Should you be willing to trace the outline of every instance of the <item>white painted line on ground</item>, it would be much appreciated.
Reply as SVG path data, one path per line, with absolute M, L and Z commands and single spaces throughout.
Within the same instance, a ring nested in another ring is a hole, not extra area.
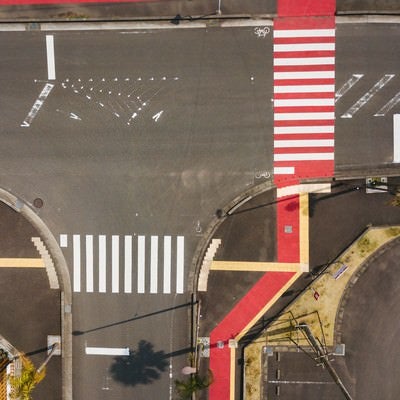
M 335 37 L 335 29 L 299 29 L 287 30 L 283 30 L 277 29 L 279 30 L 274 30 L 274 38 L 289 38 L 312 37 Z
M 177 263 L 176 284 L 176 292 L 179 293 L 183 293 L 184 291 L 184 241 L 184 237 L 182 236 L 177 236 Z
M 334 106 L 335 104 L 334 99 L 332 98 L 306 98 L 302 99 L 275 99 L 274 102 L 274 107 L 296 107 L 301 106 L 305 107 L 320 106 Z
M 334 112 L 319 112 L 309 113 L 303 112 L 305 113 L 275 113 L 273 118 L 277 121 L 292 120 L 332 120 L 336 117 Z
M 118 293 L 119 291 L 119 236 L 117 235 L 112 235 L 112 293 Z
M 130 235 L 126 235 L 124 239 L 124 292 L 127 293 L 132 293 L 132 236 Z
M 129 356 L 129 348 L 117 348 L 97 347 L 85 347 L 85 353 L 88 355 L 98 355 L 117 356 Z
M 60 234 L 60 247 L 66 248 L 67 246 L 68 248 L 68 235 L 66 234 Z
M 273 64 L 275 66 L 285 66 L 292 65 L 290 66 L 311 65 L 331 65 L 335 64 L 335 58 L 333 57 L 320 57 L 298 58 L 284 58 L 274 57 Z
M 290 153 L 286 154 L 274 154 L 274 161 L 306 161 L 327 160 L 333 160 L 334 158 L 334 153 Z
M 164 261 L 163 282 L 163 293 L 167 293 L 167 294 L 171 293 L 171 236 L 164 236 Z
M 393 144 L 394 148 L 393 153 L 393 162 L 396 163 L 400 163 L 400 114 L 394 114 L 393 117 L 393 133 L 394 137 Z
M 46 35 L 46 40 L 47 60 L 48 76 L 48 80 L 54 80 L 56 79 L 55 68 L 55 64 L 54 43 L 54 36 L 52 35 Z
M 343 118 L 352 118 L 355 113 L 359 111 L 361 107 L 362 107 L 379 91 L 396 75 L 393 74 L 386 74 L 367 92 L 355 103 L 340 117 Z
M 332 85 L 275 85 L 274 88 L 274 93 L 306 93 L 327 92 L 334 92 L 336 86 Z
M 104 235 L 99 235 L 99 292 L 104 293 L 106 292 L 106 236 Z
M 93 292 L 93 235 L 86 235 L 86 292 Z
M 385 116 L 387 112 L 389 112 L 393 107 L 399 103 L 400 99 L 400 92 L 398 92 L 395 96 L 384 105 L 374 116 Z
M 334 133 L 334 125 L 324 125 L 322 126 L 290 126 L 278 127 L 274 127 L 274 134 L 297 134 L 320 133 Z
M 157 293 L 158 287 L 158 236 L 151 236 L 151 248 L 150 269 L 150 293 Z
M 274 175 L 279 175 L 294 174 L 295 172 L 295 168 L 293 167 L 274 167 Z
M 335 77 L 335 71 L 298 71 L 294 72 L 275 72 L 274 75 L 274 80 L 285 79 L 331 79 Z
M 328 139 L 316 139 L 314 140 L 275 140 L 274 143 L 274 147 L 277 148 L 283 148 L 304 147 L 333 147 L 334 145 L 334 140 Z
M 38 98 L 33 105 L 30 111 L 20 126 L 23 127 L 29 127 L 41 108 L 44 102 L 55 85 L 48 83 L 46 83 L 40 94 Z
M 138 263 L 137 284 L 137 289 L 138 293 L 144 293 L 145 291 L 145 236 L 138 236 Z
M 273 45 L 273 49 L 274 53 L 284 52 L 315 51 L 335 51 L 335 43 L 297 43 L 295 44 L 277 44 Z
M 362 74 L 353 74 L 351 78 L 335 93 L 335 103 L 354 86 L 364 75 Z
M 81 290 L 81 256 L 80 239 L 80 235 L 73 235 L 73 288 L 74 292 L 80 292 Z

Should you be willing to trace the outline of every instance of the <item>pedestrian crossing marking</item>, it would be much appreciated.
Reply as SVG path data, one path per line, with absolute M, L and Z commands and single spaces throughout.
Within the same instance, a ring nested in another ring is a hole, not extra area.
M 175 284 L 174 293 L 179 294 L 184 293 L 184 236 L 173 237 L 168 235 L 159 240 L 159 236 L 151 235 L 148 241 L 144 235 L 135 236 L 129 235 L 112 235 L 108 237 L 105 235 L 73 234 L 71 244 L 69 245 L 69 234 L 61 234 L 59 239 L 61 247 L 66 254 L 72 256 L 72 274 L 73 292 L 78 293 L 82 292 L 91 293 L 104 293 L 108 292 L 115 293 L 149 293 L 154 294 L 158 293 L 171 294 L 173 282 Z

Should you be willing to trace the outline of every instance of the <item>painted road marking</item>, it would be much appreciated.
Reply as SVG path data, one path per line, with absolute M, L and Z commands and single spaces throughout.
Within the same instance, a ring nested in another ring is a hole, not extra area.
M 275 85 L 274 88 L 274 93 L 315 93 L 330 92 L 334 93 L 335 86 L 333 85 L 325 85 L 312 84 L 308 85 Z
M 274 143 L 274 147 L 277 148 L 285 148 L 306 147 L 333 147 L 334 145 L 334 140 L 332 139 L 315 139 L 313 140 L 275 140 Z
M 394 137 L 393 142 L 394 149 L 393 154 L 393 162 L 395 163 L 399 163 L 400 161 L 400 114 L 394 114 L 393 117 L 393 133 Z
M 313 57 L 303 58 L 299 57 L 293 58 L 279 58 L 279 54 L 273 61 L 273 66 L 287 66 L 322 65 L 335 65 L 335 57 Z
M 52 35 L 46 35 L 46 40 L 47 60 L 48 76 L 48 80 L 56 80 L 55 67 L 54 44 L 54 36 Z
M 145 291 L 145 236 L 138 236 L 138 263 L 137 284 L 137 292 L 140 293 L 144 293 Z
M 334 133 L 334 126 L 332 125 L 322 125 L 320 126 L 292 126 L 274 127 L 274 134 L 297 134 L 318 133 Z
M 130 355 L 129 348 L 117 348 L 97 347 L 85 347 L 85 353 L 88 355 L 97 355 L 118 356 L 128 356 Z
M 335 43 L 297 43 L 295 44 L 273 44 L 273 50 L 275 53 L 284 52 L 297 52 L 302 51 L 300 52 L 311 51 L 335 51 Z
M 336 92 L 335 97 L 335 103 L 354 86 L 364 75 L 362 74 L 353 74 L 351 78 Z
M 332 98 L 303 98 L 299 99 L 275 99 L 274 102 L 274 107 L 299 107 L 324 106 L 334 106 L 335 104 L 334 99 Z
M 158 274 L 158 237 L 156 236 L 151 236 L 151 250 L 150 271 L 150 293 L 157 293 L 158 285 L 158 278 L 157 280 Z
M 326 160 L 333 160 L 334 158 L 334 154 L 335 153 L 332 152 L 328 153 L 292 153 L 286 154 L 282 153 L 274 154 L 274 161 L 303 161 Z
M 275 121 L 299 120 L 332 120 L 336 117 L 334 112 L 313 112 L 315 113 L 310 112 L 296 113 L 293 112 L 289 113 L 275 113 L 274 118 L 275 116 Z
M 378 112 L 373 115 L 376 116 L 385 116 L 387 112 L 389 112 L 393 107 L 399 103 L 400 99 L 400 92 L 399 92 L 381 108 Z
M 184 289 L 183 287 L 184 281 L 184 237 L 182 236 L 178 236 L 177 239 L 177 265 L 176 278 L 177 276 L 176 283 L 176 292 L 179 293 L 183 293 Z
M 63 234 L 61 235 L 60 236 L 60 247 L 68 247 L 68 235 Z
M 119 291 L 119 236 L 115 235 L 112 235 L 112 293 L 118 293 Z
M 132 236 L 130 235 L 126 235 L 124 241 L 124 246 L 125 250 L 124 255 L 124 292 L 127 293 L 132 293 Z
M 46 83 L 41 92 L 37 100 L 36 100 L 28 114 L 20 126 L 23 127 L 29 127 L 41 108 L 54 86 L 53 84 L 47 83 Z
M 86 235 L 86 291 L 89 292 L 93 292 L 93 236 L 91 235 Z
M 281 175 L 279 174 L 286 175 L 291 175 L 295 173 L 295 168 L 293 167 L 274 167 L 274 175 Z
M 331 79 L 335 77 L 335 71 L 297 71 L 293 72 L 292 71 L 288 72 L 275 72 L 274 75 L 274 80 L 287 79 Z
M 335 29 L 291 29 L 287 30 L 281 29 L 283 30 L 274 30 L 274 38 L 291 38 L 312 37 L 335 37 Z
M 165 293 L 171 293 L 171 236 L 165 236 L 164 239 L 164 272 L 163 291 Z
M 361 107 L 362 107 L 379 91 L 396 75 L 393 74 L 386 74 L 367 92 L 355 103 L 340 117 L 343 118 L 352 118 L 355 113 L 359 111 Z
M 104 235 L 99 235 L 99 292 L 101 293 L 105 293 L 106 291 L 106 240 L 106 236 Z
M 291 272 L 300 272 L 300 267 L 299 263 L 289 263 L 267 262 L 227 261 L 218 261 L 212 260 L 210 270 L 238 271 L 261 272 L 271 271 L 275 272 L 278 271 L 282 272 L 286 271 Z
M 80 276 L 81 272 L 81 261 L 80 240 L 80 235 L 73 235 L 73 288 L 74 292 L 80 292 L 81 288 L 80 282 L 81 282 Z

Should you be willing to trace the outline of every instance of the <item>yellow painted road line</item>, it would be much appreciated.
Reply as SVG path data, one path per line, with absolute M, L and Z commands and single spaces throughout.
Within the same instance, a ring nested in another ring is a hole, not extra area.
M 235 338 L 236 341 L 239 341 L 254 325 L 266 312 L 282 295 L 298 278 L 298 277 L 302 275 L 302 272 L 297 272 L 297 273 L 293 275 L 291 279 L 282 287 L 266 305 L 262 308 L 248 324 Z
M 301 270 L 299 263 L 289 263 L 267 262 L 254 262 L 228 261 L 212 261 L 211 265 L 210 270 L 239 271 L 243 271 L 266 272 L 268 271 L 273 272 L 297 272 Z
M 309 265 L 309 197 L 308 193 L 301 193 L 300 196 L 299 224 L 300 226 L 299 238 L 300 254 L 300 262 L 304 267 Z M 306 271 L 302 272 L 308 272 L 309 268 L 306 267 Z
M 45 266 L 43 260 L 40 258 L 0 258 L 0 269 L 1 267 L 8 268 L 44 268 Z
M 230 355 L 230 400 L 234 400 L 235 398 L 235 373 L 236 357 L 236 353 L 235 348 L 231 348 Z

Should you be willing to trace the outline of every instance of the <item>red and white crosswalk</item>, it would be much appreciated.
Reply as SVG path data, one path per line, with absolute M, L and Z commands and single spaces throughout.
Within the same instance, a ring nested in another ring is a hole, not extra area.
M 280 187 L 307 178 L 333 176 L 334 168 L 334 131 L 335 109 L 335 21 L 333 17 L 305 17 L 303 18 L 288 18 L 276 19 L 274 23 L 274 46 L 273 50 L 274 78 L 274 170 L 275 184 Z

